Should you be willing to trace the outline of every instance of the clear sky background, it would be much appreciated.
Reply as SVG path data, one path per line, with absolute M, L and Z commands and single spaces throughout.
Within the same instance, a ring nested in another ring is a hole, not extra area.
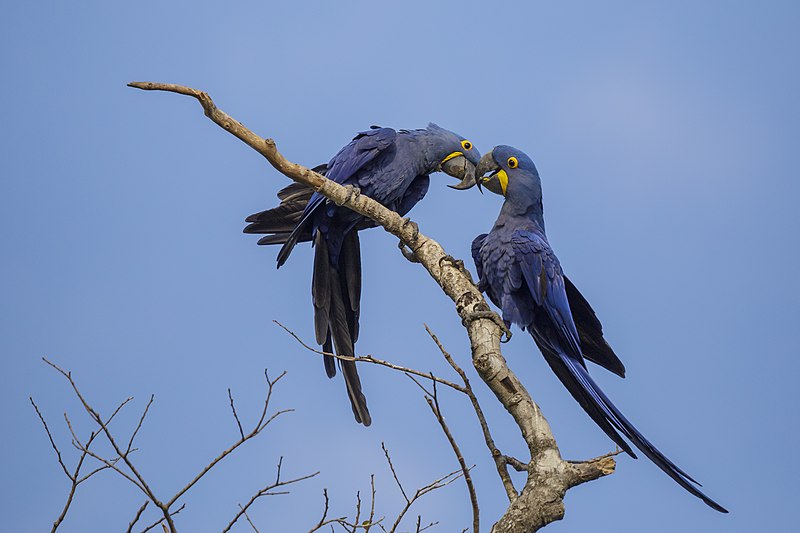
M 0 21 L 1 102 L 0 230 L 0 406 L 0 512 L 6 532 L 45 531 L 60 511 L 69 487 L 27 398 L 37 399 L 70 465 L 76 460 L 61 413 L 68 411 L 82 434 L 91 428 L 64 380 L 40 361 L 42 355 L 71 370 L 91 402 L 105 414 L 128 395 L 136 398 L 114 427 L 126 439 L 151 392 L 157 400 L 140 435 L 135 460 L 160 496 L 168 497 L 236 437 L 225 389 L 232 387 L 245 423 L 260 410 L 264 367 L 288 374 L 276 393 L 275 406 L 297 409 L 225 461 L 189 494 L 177 524 L 186 532 L 218 531 L 254 492 L 271 481 L 281 454 L 286 477 L 322 471 L 287 496 L 264 498 L 250 512 L 262 531 L 307 531 L 322 512 L 322 487 L 329 488 L 333 514 L 352 514 L 356 490 L 367 491 L 371 472 L 376 475 L 379 514 L 393 517 L 401 501 L 379 449 L 384 440 L 408 489 L 458 468 L 418 389 L 400 374 L 376 367 L 360 368 L 375 424 L 367 429 L 354 424 L 341 379 L 327 380 L 321 362 L 270 322 L 277 318 L 307 340 L 313 339 L 310 293 L 311 249 L 301 245 L 281 271 L 275 271 L 276 248 L 257 247 L 256 237 L 241 234 L 245 216 L 276 204 L 275 192 L 287 183 L 261 157 L 206 119 L 195 101 L 177 95 L 139 92 L 124 85 L 133 80 L 176 82 L 207 90 L 222 108 L 263 136 L 273 136 L 286 156 L 309 166 L 326 161 L 358 131 L 372 124 L 413 129 L 434 121 L 469 138 L 483 153 L 496 144 L 512 144 L 531 154 L 542 175 L 548 235 L 566 271 L 591 301 L 629 372 L 625 381 L 593 368 L 605 390 L 640 429 L 732 512 L 723 517 L 691 497 L 647 461 L 620 457 L 616 474 L 568 492 L 566 518 L 546 531 L 703 532 L 786 531 L 796 523 L 798 412 L 798 197 L 800 8 L 796 2 L 228 2 L 7 3 Z M 448 300 L 420 267 L 404 261 L 389 234 L 374 229 L 363 234 L 364 290 L 360 352 L 452 377 L 422 326 L 427 322 L 470 374 L 467 338 Z M 590 458 L 614 448 L 552 376 L 530 338 L 518 332 L 503 352 L 549 418 L 565 458 Z M 467 259 L 472 237 L 491 228 L 501 198 L 446 189 L 449 178 L 437 175 L 412 217 L 453 255 Z M 144 498 L 118 476 L 105 472 L 82 487 L 62 529 L 69 532 L 123 531 Z M 441 404 L 474 472 L 486 531 L 507 503 L 465 398 L 443 390 Z M 443 533 L 470 526 L 467 490 L 460 481 L 424 499 L 417 509 Z M 516 428 L 478 380 L 474 380 L 501 450 L 525 457 Z

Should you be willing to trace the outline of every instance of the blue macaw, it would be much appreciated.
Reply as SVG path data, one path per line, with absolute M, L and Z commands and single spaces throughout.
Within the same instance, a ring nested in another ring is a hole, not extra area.
M 267 234 L 257 244 L 283 244 L 277 256 L 278 267 L 283 265 L 298 242 L 311 241 L 315 249 L 312 288 L 316 340 L 325 352 L 353 356 L 359 330 L 361 279 L 360 247 L 357 231 L 375 226 L 372 221 L 353 211 L 339 206 L 302 184 L 292 184 L 278 193 L 281 203 L 278 207 L 249 216 L 245 233 Z M 452 188 L 463 189 L 474 185 L 475 167 L 481 156 L 470 141 L 432 123 L 426 128 L 417 130 L 399 130 L 377 127 L 359 133 L 326 164 L 313 169 L 339 184 L 355 186 L 364 194 L 403 216 L 426 195 L 429 185 L 429 173 L 443 171 L 462 180 Z M 369 427 L 371 420 L 354 361 L 339 361 L 356 421 Z M 337 373 L 334 358 L 326 355 L 324 361 L 327 375 L 332 378 Z
M 559 262 L 546 237 L 543 213 L 541 181 L 533 162 L 525 153 L 509 146 L 498 146 L 482 157 L 476 170 L 477 184 L 504 196 L 505 200 L 492 230 L 487 234 L 480 235 L 472 242 L 472 253 L 479 277 L 479 286 L 502 311 L 502 317 L 507 327 L 515 324 L 530 333 L 552 370 L 574 398 L 598 426 L 623 450 L 635 458 L 635 454 L 623 435 L 662 470 L 686 490 L 717 511 L 727 512 L 724 508 L 709 498 L 698 489 L 699 484 L 663 454 L 634 427 L 598 386 L 588 372 L 584 359 L 592 361 L 623 377 L 625 368 L 604 339 L 600 323 L 590 306 L 564 274 Z

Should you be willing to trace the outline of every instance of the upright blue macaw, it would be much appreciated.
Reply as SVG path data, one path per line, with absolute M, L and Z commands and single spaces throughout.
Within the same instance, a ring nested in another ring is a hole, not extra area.
M 281 203 L 278 207 L 249 216 L 245 233 L 267 234 L 257 244 L 283 244 L 277 256 L 278 267 L 283 266 L 297 242 L 310 241 L 315 248 L 312 288 L 316 339 L 325 352 L 353 356 L 359 330 L 361 279 L 360 247 L 357 231 L 374 226 L 372 221 L 355 212 L 337 205 L 304 185 L 292 184 L 278 193 Z M 480 154 L 470 141 L 433 123 L 426 128 L 417 130 L 399 130 L 377 127 L 361 132 L 326 164 L 314 169 L 337 183 L 355 186 L 364 194 L 403 216 L 426 195 L 429 185 L 429 173 L 443 171 L 462 180 L 455 188 L 467 188 L 474 184 L 475 170 Z M 369 427 L 371 420 L 354 361 L 339 361 L 355 418 L 360 423 Z M 327 375 L 332 378 L 337 373 L 334 358 L 327 355 L 324 359 Z
M 662 470 L 686 490 L 717 511 L 727 512 L 724 508 L 709 498 L 698 489 L 699 484 L 663 454 L 634 427 L 598 386 L 589 374 L 584 359 L 588 359 L 623 377 L 625 368 L 603 338 L 601 325 L 590 306 L 563 273 L 561 266 L 546 237 L 543 215 L 541 181 L 533 162 L 525 153 L 509 146 L 498 146 L 481 158 L 476 171 L 477 183 L 506 197 L 494 226 L 488 234 L 479 235 L 472 243 L 472 254 L 479 276 L 479 286 L 502 311 L 502 317 L 508 328 L 514 324 L 529 332 L 557 377 L 596 424 L 622 449 L 634 458 L 635 454 L 622 434 Z

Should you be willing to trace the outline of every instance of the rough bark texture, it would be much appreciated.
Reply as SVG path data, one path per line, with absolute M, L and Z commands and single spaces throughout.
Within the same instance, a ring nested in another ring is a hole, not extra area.
M 520 494 L 509 494 L 510 504 L 507 510 L 491 529 L 493 533 L 519 533 L 535 531 L 551 522 L 561 519 L 564 514 L 563 496 L 570 487 L 614 473 L 615 462 L 611 454 L 583 462 L 570 462 L 562 459 L 548 422 L 525 388 L 508 366 L 501 352 L 501 339 L 505 332 L 498 317 L 492 313 L 462 262 L 449 256 L 437 242 L 419 232 L 417 225 L 349 187 L 342 186 L 307 168 L 289 161 L 280 154 L 273 140 L 260 137 L 216 107 L 207 93 L 179 85 L 147 82 L 131 82 L 129 86 L 144 90 L 168 91 L 197 98 L 210 119 L 263 155 L 276 170 L 293 180 L 310 186 L 335 202 L 372 219 L 410 248 L 420 263 L 452 301 L 467 330 L 471 345 L 473 365 L 481 377 L 517 424 L 530 452 L 527 481 Z M 493 449 L 492 454 L 499 455 L 499 451 Z

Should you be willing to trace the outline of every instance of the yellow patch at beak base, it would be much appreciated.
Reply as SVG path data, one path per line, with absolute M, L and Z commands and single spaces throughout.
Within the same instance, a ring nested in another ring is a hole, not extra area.
M 508 176 L 505 170 L 500 169 L 496 175 L 500 184 L 503 195 L 505 196 L 508 183 Z
M 459 156 L 463 156 L 463 153 L 459 151 L 456 151 L 446 156 L 441 162 L 442 164 L 454 158 Z

